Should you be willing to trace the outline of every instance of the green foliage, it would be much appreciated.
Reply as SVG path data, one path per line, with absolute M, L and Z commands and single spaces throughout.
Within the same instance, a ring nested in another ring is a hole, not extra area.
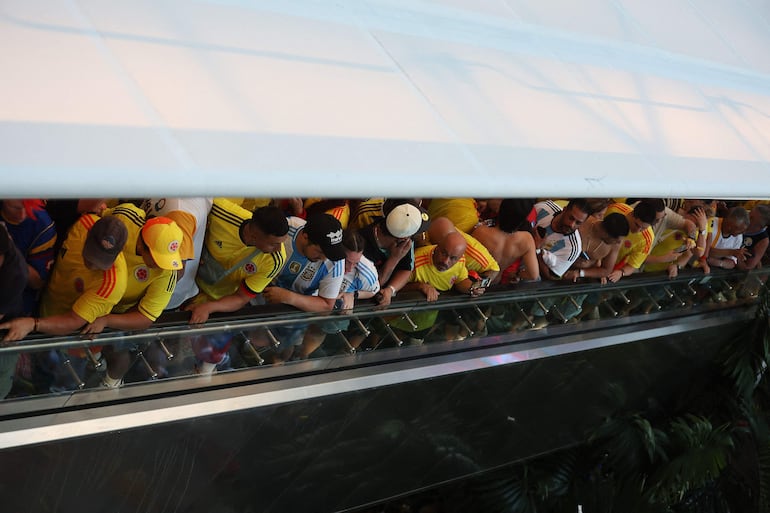
M 666 433 L 659 429 L 653 427 L 650 422 L 638 413 L 621 415 L 607 420 L 598 429 L 591 438 L 589 442 L 598 442 L 602 449 L 607 455 L 608 463 L 615 473 L 623 477 L 627 477 L 633 474 L 645 473 L 652 463 L 658 460 L 665 460 L 666 456 L 663 448 L 668 441 Z
M 711 372 L 692 384 L 688 392 L 678 391 L 681 396 L 674 413 L 655 408 L 654 412 L 623 412 L 627 397 L 624 390 L 611 384 L 603 391 L 609 404 L 620 412 L 605 420 L 583 446 L 555 453 L 478 478 L 471 484 L 473 507 L 454 511 L 481 511 L 497 513 L 574 513 L 580 503 L 586 513 L 654 513 L 728 511 L 728 494 L 745 499 L 736 502 L 770 512 L 770 383 L 767 377 L 767 362 L 770 357 L 770 293 L 764 288 L 759 299 L 756 322 L 725 347 Z
M 756 321 L 748 332 L 737 338 L 723 350 L 722 355 L 723 366 L 725 375 L 733 381 L 738 397 L 745 400 L 749 400 L 767 369 L 767 363 L 770 352 L 770 294 L 766 287 L 760 295 Z
M 479 494 L 485 511 L 497 513 L 536 513 L 540 511 L 552 511 L 555 504 L 569 493 L 573 482 L 578 461 L 578 452 L 574 450 L 568 450 L 543 457 L 537 460 L 519 465 L 512 471 L 495 478 L 479 480 L 474 486 L 475 492 Z
M 717 479 L 727 464 L 730 451 L 735 445 L 727 423 L 715 429 L 708 419 L 689 414 L 672 420 L 669 431 L 670 439 L 668 450 L 669 461 L 660 467 L 650 479 L 649 497 L 651 501 L 661 502 L 673 505 L 681 501 L 686 494 Z

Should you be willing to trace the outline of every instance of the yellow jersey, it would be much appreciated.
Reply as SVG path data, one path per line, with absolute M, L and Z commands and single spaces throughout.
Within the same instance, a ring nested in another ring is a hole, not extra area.
M 654 231 L 650 226 L 645 229 L 635 233 L 630 232 L 622 241 L 614 269 L 619 269 L 627 264 L 638 270 L 644 262 L 651 250 L 654 237 Z M 625 215 L 633 212 L 633 208 L 627 204 L 621 203 L 615 203 L 608 206 L 605 216 L 614 213 L 619 213 Z
M 432 258 L 433 252 L 438 245 L 422 246 L 415 250 L 415 265 L 409 281 L 414 282 L 427 283 L 433 286 L 437 291 L 447 291 L 451 289 L 456 282 L 462 281 L 468 278 L 468 270 L 466 267 L 466 260 L 464 256 L 459 259 L 454 265 L 445 271 L 440 271 L 433 265 Z
M 355 215 L 350 221 L 349 227 L 360 230 L 373 223 L 378 218 L 383 217 L 383 208 L 384 198 L 369 198 L 360 202 L 355 213 Z
M 437 198 L 431 200 L 428 208 L 428 212 L 431 219 L 439 217 L 445 217 L 451 220 L 457 229 L 464 232 L 470 232 L 476 225 L 479 221 L 479 217 L 474 198 Z
M 199 267 L 216 266 L 223 270 L 228 270 L 238 265 L 236 269 L 214 283 L 209 283 L 203 278 L 200 267 L 196 281 L 201 291 L 214 300 L 236 293 L 239 289 L 251 296 L 258 294 L 279 274 L 285 262 L 286 252 L 283 244 L 277 253 L 262 253 L 254 247 L 245 245 L 241 237 L 241 230 L 244 224 L 252 218 L 251 212 L 223 198 L 216 198 L 208 217 L 207 230 L 204 243 L 205 250 Z M 252 253 L 252 257 L 246 260 Z
M 145 263 L 142 256 L 138 255 L 136 249 L 141 230 L 145 222 L 145 211 L 131 204 L 120 204 L 106 213 L 118 217 L 126 226 L 128 233 L 128 237 L 122 253 L 125 257 L 127 268 L 127 287 L 122 299 L 113 309 L 113 313 L 124 313 L 136 306 L 139 312 L 154 322 L 168 305 L 176 286 L 177 278 L 177 271 L 148 267 Z
M 89 323 L 102 316 L 107 315 L 120 300 L 125 292 L 127 283 L 127 268 L 123 253 L 119 254 L 111 268 L 105 271 L 88 269 L 84 264 L 82 253 L 88 232 L 99 218 L 94 214 L 84 214 L 70 229 L 59 253 L 47 287 L 41 299 L 41 315 L 44 317 L 63 314 L 72 311 Z
M 467 269 L 481 273 L 488 271 L 499 271 L 500 267 L 494 258 L 489 252 L 487 248 L 476 239 L 467 233 L 460 231 L 459 233 L 466 239 L 467 245 L 464 255 Z
M 662 256 L 671 252 L 682 253 L 688 249 L 687 242 L 688 236 L 684 231 L 680 230 L 669 229 L 664 231 L 658 238 L 658 242 L 652 249 L 649 254 L 651 256 Z M 661 262 L 659 263 L 645 263 L 643 267 L 643 271 L 648 272 L 665 271 L 672 262 Z

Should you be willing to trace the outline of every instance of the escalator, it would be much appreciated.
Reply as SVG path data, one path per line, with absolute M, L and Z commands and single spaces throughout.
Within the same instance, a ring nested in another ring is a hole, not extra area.
M 153 329 L 140 333 L 106 333 L 91 341 L 76 337 L 34 338 L 0 349 L 2 354 L 19 354 L 26 362 L 57 362 L 44 379 L 23 380 L 0 406 L 0 461 L 4 470 L 0 483 L 6 511 L 164 511 L 209 512 L 348 511 L 580 443 L 606 417 L 621 409 L 645 410 L 651 403 L 666 404 L 676 390 L 698 385 L 717 352 L 752 323 L 768 271 L 747 273 L 684 274 L 673 281 L 661 276 L 636 276 L 613 285 L 544 283 L 492 290 L 477 300 L 452 295 L 430 305 L 417 295 L 403 297 L 386 310 L 365 303 L 349 314 L 315 315 L 274 307 L 255 307 L 212 319 L 204 326 L 188 326 L 185 313 L 167 313 Z M 311 358 L 270 365 L 281 339 L 262 346 L 254 343 L 253 333 L 301 324 L 329 325 L 340 320 L 350 321 L 347 330 L 330 334 Z M 133 364 L 121 389 L 95 387 L 100 370 L 98 347 L 108 345 L 130 352 Z M 214 375 L 194 374 L 201 348 L 226 348 L 227 356 Z M 417 327 L 436 310 L 436 320 L 422 337 L 413 337 L 410 328 Z

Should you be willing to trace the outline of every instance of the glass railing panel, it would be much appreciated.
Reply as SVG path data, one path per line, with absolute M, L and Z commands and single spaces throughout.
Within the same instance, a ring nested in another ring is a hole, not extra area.
M 66 395 L 102 389 L 108 367 L 120 370 L 125 387 L 203 375 L 231 373 L 259 368 L 273 368 L 276 372 L 291 374 L 294 360 L 342 361 L 351 365 L 361 364 L 368 353 L 390 358 L 407 358 L 419 351 L 462 351 L 464 342 L 475 348 L 480 343 L 516 343 L 530 339 L 534 332 L 566 326 L 577 330 L 620 319 L 631 323 L 656 315 L 678 316 L 711 309 L 734 308 L 754 305 L 768 278 L 768 269 L 752 272 L 722 272 L 707 276 L 691 273 L 672 279 L 659 275 L 638 275 L 615 284 L 550 282 L 492 289 L 479 298 L 445 294 L 436 303 L 429 303 L 418 293 L 400 295 L 399 300 L 385 309 L 364 301 L 352 311 L 313 315 L 277 307 L 255 307 L 227 316 L 213 317 L 206 325 L 194 326 L 187 324 L 186 312 L 165 314 L 154 328 L 140 333 L 107 332 L 89 340 L 78 336 L 40 338 L 35 337 L 0 348 L 0 365 L 6 375 L 16 375 L 8 399 L 36 396 Z M 244 379 L 253 380 L 268 375 L 263 373 L 244 373 Z M 193 382 L 184 386 L 195 387 L 204 382 Z

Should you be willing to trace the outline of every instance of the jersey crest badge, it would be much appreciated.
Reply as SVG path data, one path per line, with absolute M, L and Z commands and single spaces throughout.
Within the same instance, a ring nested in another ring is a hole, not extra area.
M 255 273 L 256 273 L 257 269 L 256 265 L 252 262 L 249 262 L 244 265 L 244 270 L 247 274 L 251 275 Z
M 134 271 L 134 276 L 137 281 L 142 282 L 146 282 L 149 277 L 149 269 L 145 266 L 138 266 Z

